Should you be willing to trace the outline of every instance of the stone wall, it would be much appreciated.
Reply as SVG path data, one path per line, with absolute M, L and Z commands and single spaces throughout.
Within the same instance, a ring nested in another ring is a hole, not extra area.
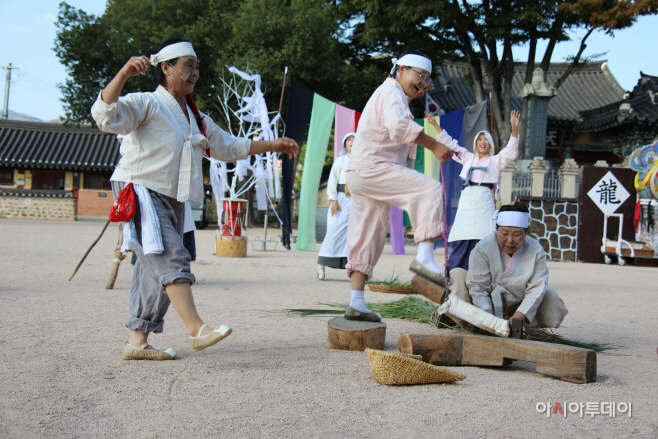
M 76 220 L 76 200 L 71 191 L 34 191 L 36 193 L 28 193 L 33 191 L 12 189 L 0 191 L 0 218 L 27 219 L 60 220 Z
M 538 240 L 543 247 L 549 260 L 564 261 L 577 261 L 578 200 L 570 199 L 546 199 L 530 197 L 520 197 L 519 201 L 529 207 L 530 213 L 530 236 Z

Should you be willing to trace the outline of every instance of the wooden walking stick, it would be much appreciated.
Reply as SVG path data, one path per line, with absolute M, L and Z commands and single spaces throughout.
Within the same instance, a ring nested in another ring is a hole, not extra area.
M 103 235 L 110 222 L 109 219 L 104 226 L 104 227 L 97 239 L 95 240 L 86 252 L 79 263 L 78 264 L 69 279 L 70 282 L 84 261 L 87 256 Z
M 123 242 L 123 225 L 121 222 L 119 225 L 119 234 L 117 244 L 115 248 L 114 253 L 113 265 L 111 273 L 105 288 L 108 289 L 113 289 L 118 273 L 119 267 L 123 259 L 127 256 L 123 254 L 120 249 L 121 249 Z

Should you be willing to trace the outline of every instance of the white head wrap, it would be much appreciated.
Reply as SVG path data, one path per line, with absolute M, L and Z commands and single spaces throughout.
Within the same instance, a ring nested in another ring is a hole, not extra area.
M 194 52 L 192 44 L 188 42 L 180 42 L 165 47 L 156 54 L 150 56 L 151 65 L 155 66 L 159 63 L 173 59 L 183 56 L 192 56 L 196 57 L 196 53 Z
M 343 137 L 342 143 L 343 147 L 345 147 L 345 143 L 348 138 L 352 136 L 355 137 L 356 137 L 356 133 L 352 132 L 348 133 Z
M 481 131 L 477 133 L 478 134 L 474 137 L 473 144 L 473 153 L 477 153 L 477 149 L 476 145 L 480 134 L 484 134 L 490 145 L 490 147 L 488 153 L 490 155 L 494 155 L 494 144 L 493 139 L 491 135 L 488 131 Z
M 399 59 L 395 58 L 391 59 L 394 65 L 390 73 L 394 75 L 395 66 L 403 66 L 416 67 L 425 70 L 431 74 L 432 72 L 432 64 L 431 60 L 423 56 L 412 54 L 408 54 Z
M 506 227 L 511 227 L 528 228 L 530 215 L 528 212 L 509 211 L 501 212 L 498 210 L 496 210 L 492 219 L 496 221 L 497 226 Z
M 352 136 L 355 137 L 356 137 L 356 133 L 352 132 L 348 132 L 343 138 L 342 143 L 342 148 L 339 156 L 341 156 L 341 157 L 347 154 L 347 151 L 345 145 L 347 139 Z

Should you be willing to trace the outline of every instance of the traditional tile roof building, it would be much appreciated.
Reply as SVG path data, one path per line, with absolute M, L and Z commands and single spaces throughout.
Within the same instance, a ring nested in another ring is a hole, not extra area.
M 77 196 L 77 216 L 106 216 L 112 201 L 109 179 L 120 158 L 119 148 L 120 143 L 115 136 L 103 133 L 95 127 L 71 128 L 56 124 L 7 120 L 2 119 L 0 123 L 0 187 L 5 195 L 40 197 L 62 196 L 62 191 L 72 191 L 68 196 Z
M 649 143 L 658 133 L 658 128 L 655 123 L 658 118 L 658 101 L 653 97 L 658 91 L 658 77 L 642 74 L 637 86 L 630 93 L 625 91 L 610 72 L 606 62 L 592 62 L 571 73 L 557 91 L 557 95 L 549 101 L 546 158 L 559 162 L 568 157 L 572 157 L 582 164 L 592 164 L 599 160 L 606 160 L 611 164 L 621 162 L 623 157 L 639 146 Z M 435 90 L 429 93 L 446 113 L 474 105 L 475 99 L 468 66 L 464 63 L 444 63 L 440 68 L 440 77 L 434 81 Z M 523 102 L 520 96 L 524 83 L 526 64 L 519 63 L 514 70 L 512 107 L 520 112 Z M 552 63 L 547 74 L 547 86 L 553 86 L 568 67 L 569 63 Z

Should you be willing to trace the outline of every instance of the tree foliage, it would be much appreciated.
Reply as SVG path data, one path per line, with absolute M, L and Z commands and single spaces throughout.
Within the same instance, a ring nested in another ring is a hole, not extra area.
M 315 0 L 109 0 L 104 15 L 96 17 L 61 2 L 57 23 L 58 31 L 54 49 L 61 62 L 66 66 L 69 76 L 61 87 L 66 117 L 72 124 L 91 120 L 90 109 L 99 92 L 131 56 L 152 54 L 163 40 L 177 35 L 191 40 L 200 60 L 201 76 L 195 88 L 195 99 L 202 110 L 220 118 L 218 100 L 220 79 L 227 65 L 244 69 L 248 66 L 262 75 L 269 109 L 278 109 L 285 66 L 289 67 L 289 76 L 329 99 L 358 110 L 362 109 L 371 93 L 384 79 L 387 61 L 374 58 L 366 53 L 358 53 L 343 35 L 348 16 L 340 11 L 334 3 Z M 125 84 L 124 93 L 154 90 L 152 69 L 145 75 L 132 78 Z
M 510 133 L 509 116 L 511 109 L 512 82 L 515 62 L 514 48 L 527 43 L 529 48 L 525 81 L 530 84 L 535 64 L 537 41 L 546 40 L 547 46 L 540 67 L 546 76 L 556 43 L 571 40 L 572 31 L 586 29 L 579 52 L 570 58 L 571 66 L 557 83 L 556 88 L 582 63 L 586 40 L 596 29 L 608 33 L 631 26 L 642 15 L 655 14 L 658 10 L 658 0 L 484 0 L 477 2 L 450 0 L 345 0 L 342 4 L 346 11 L 353 16 L 356 24 L 351 40 L 374 51 L 395 55 L 403 47 L 424 47 L 435 61 L 460 59 L 468 63 L 477 103 L 483 101 L 487 92 L 491 92 L 494 121 L 500 137 L 507 138 Z

